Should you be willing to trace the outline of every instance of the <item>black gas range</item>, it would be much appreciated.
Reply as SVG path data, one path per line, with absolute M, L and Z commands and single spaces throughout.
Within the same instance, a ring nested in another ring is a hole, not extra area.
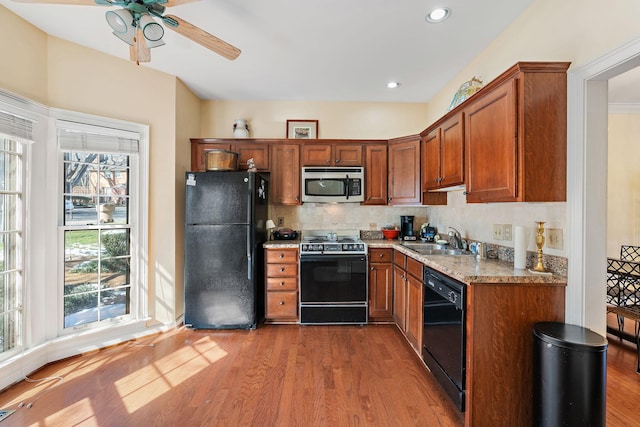
M 358 230 L 341 230 L 335 231 L 316 230 L 312 231 L 303 231 L 300 246 L 300 319 L 302 324 L 366 324 L 368 318 L 367 245 L 360 239 Z
M 357 231 L 321 231 L 316 230 L 312 231 L 302 231 L 302 240 L 300 246 L 300 252 L 301 256 L 312 254 L 314 255 L 321 254 L 367 254 L 367 245 L 360 239 Z

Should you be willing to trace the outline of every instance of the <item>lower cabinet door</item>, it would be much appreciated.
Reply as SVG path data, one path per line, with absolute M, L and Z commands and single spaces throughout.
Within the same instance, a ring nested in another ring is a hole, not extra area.
M 266 316 L 265 317 L 270 320 L 289 319 L 293 319 L 297 318 L 297 307 L 298 305 L 297 292 L 267 292 Z

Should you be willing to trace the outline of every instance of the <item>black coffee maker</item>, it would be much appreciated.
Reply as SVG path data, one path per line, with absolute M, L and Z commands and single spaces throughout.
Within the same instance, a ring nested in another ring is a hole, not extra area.
M 414 232 L 414 216 L 401 216 L 400 223 L 400 240 L 416 240 L 416 236 Z

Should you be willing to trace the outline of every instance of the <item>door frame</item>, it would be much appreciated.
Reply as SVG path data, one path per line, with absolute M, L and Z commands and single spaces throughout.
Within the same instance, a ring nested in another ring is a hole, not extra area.
M 567 76 L 567 175 L 568 261 L 568 285 L 566 291 L 566 323 L 584 326 L 606 337 L 606 249 L 607 197 L 608 79 L 640 66 L 640 37 L 608 52 L 592 61 L 570 70 Z

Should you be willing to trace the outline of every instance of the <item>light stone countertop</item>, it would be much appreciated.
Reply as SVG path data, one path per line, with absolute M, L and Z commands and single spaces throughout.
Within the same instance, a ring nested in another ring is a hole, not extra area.
M 370 248 L 387 248 L 394 249 L 432 268 L 468 285 L 479 284 L 540 284 L 566 286 L 567 277 L 555 274 L 549 275 L 532 273 L 525 269 L 515 269 L 511 263 L 492 259 L 482 259 L 469 255 L 422 255 L 402 245 L 400 241 L 390 240 L 364 240 Z M 271 249 L 284 248 L 299 248 L 299 240 L 281 241 L 269 241 L 264 243 L 262 247 Z

